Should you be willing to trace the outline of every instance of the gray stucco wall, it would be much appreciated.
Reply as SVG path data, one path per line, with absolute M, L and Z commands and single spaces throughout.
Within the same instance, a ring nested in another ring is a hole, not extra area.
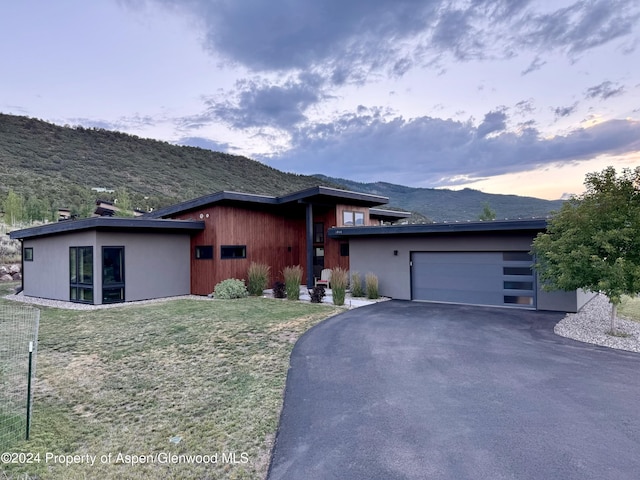
M 95 304 L 102 304 L 102 246 L 124 246 L 125 264 L 125 300 L 130 301 L 190 294 L 190 238 L 188 234 L 142 233 L 118 233 L 90 231 L 86 232 L 65 234 L 35 239 L 25 240 L 24 247 L 32 247 L 34 260 L 30 262 L 24 262 L 23 282 L 25 295 L 58 300 L 69 301 L 69 246 L 92 246 L 94 250 L 94 294 Z
M 24 261 L 23 276 L 24 294 L 30 296 L 58 300 L 68 301 L 70 296 L 69 265 L 69 246 L 94 246 L 94 257 L 96 248 L 96 232 L 90 231 L 26 240 L 24 242 L 24 247 L 33 247 L 33 261 Z M 94 260 L 94 279 L 97 273 Z
M 97 243 L 99 253 L 102 246 L 125 246 L 125 301 L 132 301 L 190 294 L 190 235 L 178 234 L 126 233 L 128 234 L 98 232 Z
M 397 299 L 411 300 L 410 252 L 429 251 L 438 252 L 489 251 L 530 251 L 533 238 L 530 234 L 489 235 L 485 234 L 479 235 L 470 234 L 468 235 L 438 235 L 407 237 L 399 237 L 391 236 L 382 238 L 370 237 L 353 237 L 349 240 L 350 246 L 350 272 L 357 271 L 363 275 L 370 271 L 378 276 L 380 294 Z M 537 287 L 537 309 L 542 310 L 576 311 L 577 305 L 576 292 L 544 292 Z M 396 249 L 398 254 L 394 255 Z

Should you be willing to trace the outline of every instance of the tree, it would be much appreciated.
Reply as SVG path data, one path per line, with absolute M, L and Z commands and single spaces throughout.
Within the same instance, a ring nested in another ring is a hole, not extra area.
M 585 181 L 586 191 L 583 195 L 570 199 L 550 221 L 546 233 L 539 233 L 533 243 L 533 252 L 536 256 L 535 267 L 546 289 L 574 290 L 580 288 L 606 294 L 612 304 L 611 315 L 611 332 L 616 333 L 616 314 L 622 295 L 637 295 L 640 291 L 640 166 L 634 170 L 624 169 L 619 177 L 612 166 L 600 172 L 587 174 Z
M 22 197 L 17 194 L 12 190 L 9 190 L 6 198 L 3 204 L 5 224 L 14 225 L 19 222 L 23 220 L 24 216 L 24 201 Z
M 115 195 L 116 197 L 115 202 L 117 209 L 115 215 L 119 217 L 132 217 L 134 216 L 131 199 L 129 194 L 126 188 L 121 188 L 116 190 Z
M 484 202 L 483 205 L 483 210 L 481 214 L 480 214 L 478 218 L 482 221 L 486 221 L 495 220 L 496 216 L 496 212 L 495 211 L 491 209 L 489 202 Z

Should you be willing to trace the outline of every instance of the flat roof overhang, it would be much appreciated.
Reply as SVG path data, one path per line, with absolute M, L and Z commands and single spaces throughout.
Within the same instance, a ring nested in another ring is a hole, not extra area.
M 95 217 L 83 219 L 66 220 L 9 232 L 12 239 L 28 239 L 90 230 L 144 233 L 182 233 L 189 234 L 198 232 L 205 229 L 205 223 L 201 221 L 167 220 L 159 219 L 111 217 Z
M 490 233 L 520 233 L 531 232 L 535 233 L 545 231 L 547 226 L 547 218 L 539 219 L 515 220 L 502 220 L 471 222 L 420 224 L 353 227 L 336 227 L 328 229 L 328 237 L 336 239 L 395 236 L 420 236 L 438 234 Z

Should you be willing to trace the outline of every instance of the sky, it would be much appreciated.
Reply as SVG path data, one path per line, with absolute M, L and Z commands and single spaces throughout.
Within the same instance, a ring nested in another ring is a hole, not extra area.
M 640 2 L 634 0 L 93 0 L 23 0 L 3 3 L 0 12 L 0 112 L 43 119 L 57 124 L 112 129 L 154 139 L 244 155 L 281 170 L 304 174 L 318 173 L 363 182 L 381 181 L 417 187 L 473 188 L 490 193 L 516 194 L 551 199 L 582 192 L 585 174 L 613 165 L 616 169 L 640 167 Z

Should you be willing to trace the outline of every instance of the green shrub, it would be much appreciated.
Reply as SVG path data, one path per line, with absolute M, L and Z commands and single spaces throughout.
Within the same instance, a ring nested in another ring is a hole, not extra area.
M 283 274 L 285 281 L 285 287 L 287 298 L 291 300 L 298 300 L 300 292 L 300 286 L 302 281 L 303 271 L 302 267 L 299 265 L 287 267 L 283 270 Z
M 317 285 L 312 289 L 308 290 L 310 297 L 311 304 L 312 303 L 322 303 L 323 299 L 325 295 L 325 289 L 324 285 Z
M 343 269 L 339 267 L 335 267 L 337 268 L 332 269 L 331 280 L 331 286 L 333 301 L 334 304 L 339 306 L 344 304 L 346 290 L 348 283 L 348 271 Z
M 284 283 L 278 281 L 274 283 L 273 290 L 273 294 L 274 298 L 281 298 L 281 299 L 286 297 L 286 287 Z
M 365 277 L 365 281 L 366 287 L 367 298 L 371 299 L 375 299 L 379 298 L 378 278 L 375 274 L 371 273 L 367 273 Z
M 244 283 L 244 280 L 232 279 L 226 279 L 219 283 L 215 286 L 213 296 L 217 299 L 233 299 L 246 297 L 248 296 L 248 292 Z
M 352 297 L 364 297 L 365 294 L 362 283 L 362 279 L 360 273 L 354 271 L 351 276 L 351 293 Z
M 249 267 L 248 272 L 247 288 L 250 295 L 259 296 L 263 294 L 263 292 L 267 287 L 269 279 L 270 268 L 268 265 L 254 262 L 252 262 Z

